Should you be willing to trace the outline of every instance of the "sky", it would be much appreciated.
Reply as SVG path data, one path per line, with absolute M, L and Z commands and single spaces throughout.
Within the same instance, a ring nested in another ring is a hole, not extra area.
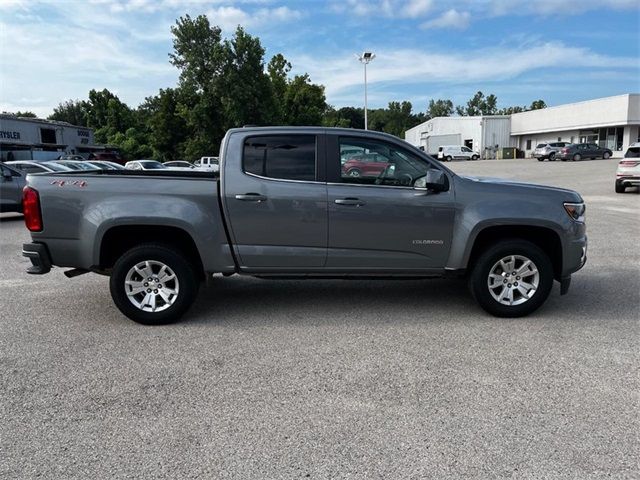
M 178 70 L 170 64 L 168 55 L 172 50 L 171 26 L 179 16 L 204 14 L 229 37 L 240 23 L 249 33 L 259 37 L 266 50 L 265 61 L 280 52 L 293 64 L 292 74 L 308 73 L 313 82 L 324 84 L 328 103 L 336 107 L 363 105 L 363 68 L 354 54 L 367 50 L 377 55 L 368 68 L 369 108 L 384 107 L 391 101 L 411 100 L 415 111 L 425 111 L 429 99 L 451 99 L 456 104 L 463 104 L 477 91 L 498 96 L 498 106 L 527 105 L 540 98 L 553 105 L 640 91 L 640 3 L 636 0 L 296 0 L 0 0 L 0 111 L 29 110 L 46 117 L 62 100 L 87 98 L 90 89 L 108 88 L 133 108 L 162 88 L 177 86 Z

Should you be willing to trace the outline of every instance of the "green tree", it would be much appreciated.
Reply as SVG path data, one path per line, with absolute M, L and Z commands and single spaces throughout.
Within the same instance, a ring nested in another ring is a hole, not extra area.
M 498 110 L 497 107 L 497 98 L 495 95 L 491 94 L 485 97 L 481 91 L 479 91 L 467 102 L 466 106 L 457 106 L 456 111 L 458 115 L 465 116 L 492 115 L 496 114 Z
M 404 133 L 412 122 L 411 119 L 412 106 L 411 102 L 407 101 L 399 102 L 393 101 L 388 104 L 387 110 L 385 113 L 386 120 L 384 125 L 382 131 L 389 133 L 402 138 L 404 137 Z
M 439 99 L 435 100 L 431 99 L 428 104 L 427 111 L 426 113 L 428 118 L 445 117 L 451 116 L 454 112 L 454 106 L 452 101 L 448 99 Z
M 276 54 L 270 61 L 267 67 L 268 74 L 270 79 L 273 97 L 274 107 L 272 114 L 274 124 L 282 124 L 285 120 L 285 113 L 284 106 L 287 89 L 289 84 L 288 75 L 292 67 L 291 63 L 287 61 L 282 54 Z
M 171 63 L 180 70 L 179 85 L 181 101 L 176 110 L 184 119 L 190 134 L 181 147 L 186 158 L 193 159 L 203 155 L 218 153 L 220 142 L 224 134 L 225 123 L 222 101 L 224 85 L 222 78 L 228 56 L 222 40 L 220 27 L 212 26 L 205 15 L 200 15 L 194 19 L 187 15 L 179 18 L 171 29 L 173 36 L 173 52 L 169 55 Z
M 287 125 L 321 125 L 324 114 L 327 108 L 326 100 L 323 86 L 311 83 L 308 74 L 295 76 L 290 82 L 287 87 L 284 104 L 285 108 L 285 120 Z
M 265 67 L 263 60 L 265 51 L 261 44 L 259 39 L 248 34 L 242 27 L 238 27 L 232 39 L 226 40 L 224 44 L 226 59 L 221 81 L 224 86 L 222 93 L 222 101 L 227 128 L 238 127 L 247 124 L 270 124 L 273 116 L 274 104 L 269 76 L 264 73 Z
M 60 103 L 58 106 L 54 108 L 53 112 L 47 119 L 67 122 L 73 125 L 86 127 L 88 118 L 88 106 L 86 101 L 82 100 L 68 100 Z
M 535 110 L 547 108 L 547 106 L 543 99 L 539 99 L 532 102 L 529 108 L 529 110 Z
M 37 118 L 36 114 L 30 111 L 23 111 L 9 112 L 3 111 L 2 113 L 4 114 L 13 115 L 17 117 L 32 118 Z
M 364 112 L 362 108 L 352 107 L 343 107 L 337 110 L 332 107 L 328 107 L 325 112 L 322 123 L 324 126 L 333 127 L 353 128 L 362 129 L 364 128 Z
M 180 157 L 181 144 L 187 139 L 187 124 L 185 118 L 180 114 L 179 95 L 175 89 L 168 88 L 160 90 L 158 95 L 148 99 L 139 109 L 142 115 L 146 117 L 144 124 L 149 129 L 148 138 L 148 143 L 153 149 L 155 159 L 165 161 L 173 160 Z

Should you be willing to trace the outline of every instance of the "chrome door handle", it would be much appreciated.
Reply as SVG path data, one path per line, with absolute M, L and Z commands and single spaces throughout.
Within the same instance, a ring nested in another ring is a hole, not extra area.
M 356 206 L 361 206 L 365 205 L 365 202 L 357 198 L 345 198 L 343 199 L 337 199 L 333 202 L 339 205 Z
M 256 193 L 249 193 L 245 194 L 238 194 L 234 196 L 238 200 L 245 201 L 258 202 L 262 202 L 267 200 L 267 197 L 263 195 Z

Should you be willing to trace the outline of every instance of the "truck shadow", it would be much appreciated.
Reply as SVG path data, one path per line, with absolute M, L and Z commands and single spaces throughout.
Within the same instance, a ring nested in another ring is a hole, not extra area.
M 186 323 L 253 324 L 258 325 L 288 323 L 315 325 L 319 323 L 409 323 L 418 324 L 427 322 L 490 319 L 498 321 L 510 321 L 493 317 L 485 312 L 476 304 L 468 290 L 466 281 L 455 279 L 412 280 L 304 280 L 264 280 L 237 276 L 228 278 L 215 278 L 213 284 L 202 288 L 195 304 L 185 318 Z M 575 276 L 570 292 L 564 296 L 559 296 L 559 285 L 555 283 L 548 301 L 536 312 L 526 318 L 557 321 L 577 319 L 636 318 L 640 299 L 640 280 L 637 270 L 628 269 L 604 274 Z

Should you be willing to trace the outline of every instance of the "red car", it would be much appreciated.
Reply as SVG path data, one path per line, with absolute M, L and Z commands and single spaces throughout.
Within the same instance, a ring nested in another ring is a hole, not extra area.
M 362 176 L 369 177 L 376 177 L 390 165 L 387 160 L 387 158 L 382 155 L 374 153 L 372 153 L 353 156 L 342 165 L 342 176 L 358 177 Z

